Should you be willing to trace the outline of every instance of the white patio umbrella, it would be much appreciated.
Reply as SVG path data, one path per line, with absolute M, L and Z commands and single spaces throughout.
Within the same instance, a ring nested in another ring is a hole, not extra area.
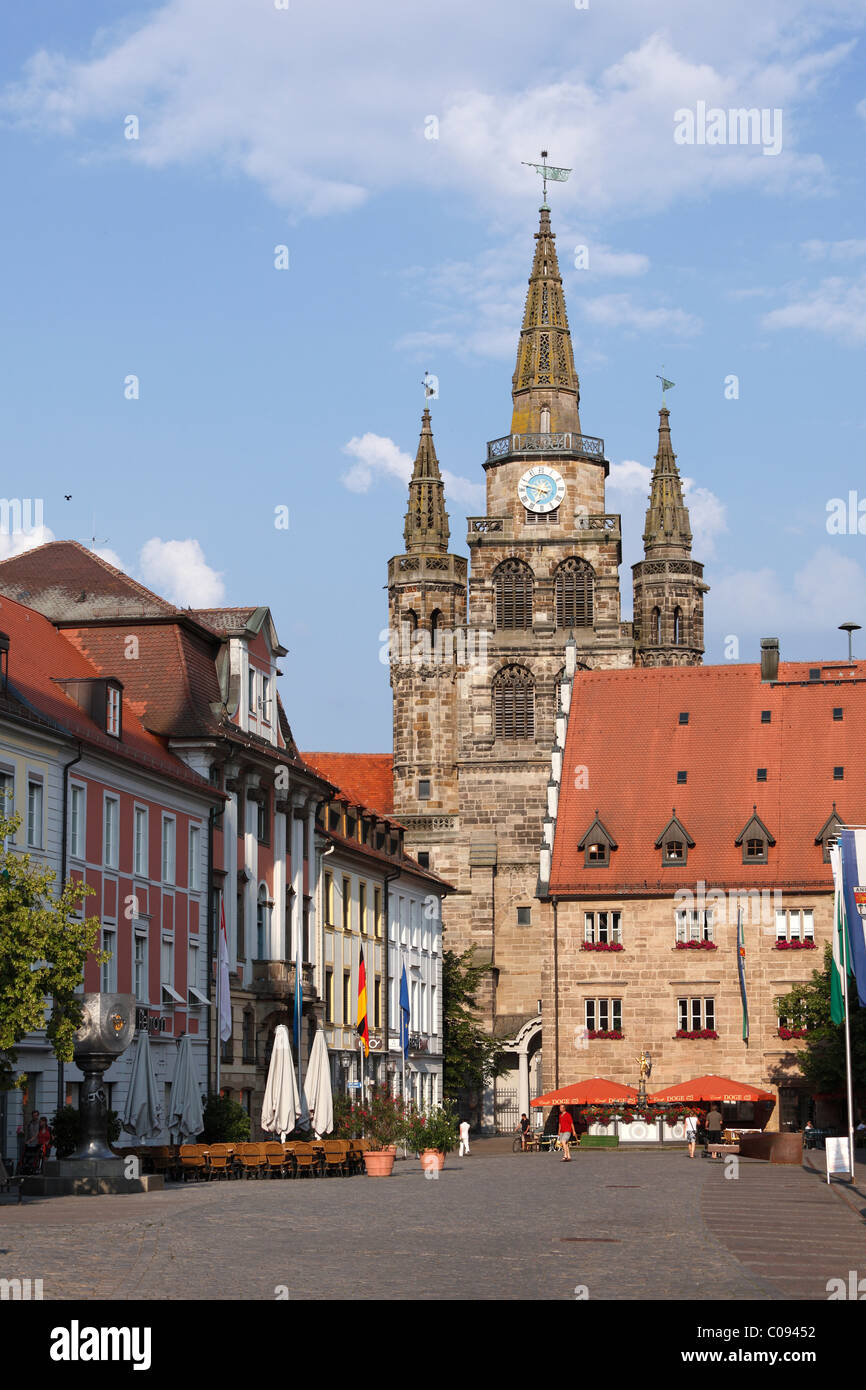
M 265 1131 L 278 1133 L 282 1142 L 286 1134 L 295 1129 L 306 1110 L 305 1103 L 299 1093 L 288 1030 L 285 1025 L 279 1024 L 275 1030 L 268 1074 L 264 1095 L 261 1120 L 262 1127 Z
M 148 1031 L 144 1029 L 137 1032 L 135 1052 L 126 1099 L 120 1121 L 123 1129 L 141 1139 L 148 1139 L 156 1136 L 164 1127 L 163 1109 L 153 1067 Z
M 312 1124 L 318 1139 L 333 1131 L 333 1102 L 328 1049 L 323 1030 L 319 1029 L 315 1034 L 304 1084 L 304 1090 L 309 1110 L 313 1116 Z
M 174 1078 L 171 1086 L 168 1127 L 178 1133 L 178 1142 L 182 1143 L 187 1140 L 194 1140 L 204 1127 L 201 1099 L 201 1085 L 194 1066 L 191 1037 L 187 1034 L 182 1038 L 177 1051 Z

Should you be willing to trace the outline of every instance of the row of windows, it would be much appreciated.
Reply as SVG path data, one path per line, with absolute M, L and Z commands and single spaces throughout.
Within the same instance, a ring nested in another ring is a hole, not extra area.
M 175 945 L 173 933 L 163 931 L 160 942 L 160 998 L 155 1007 L 164 1007 L 178 1003 L 194 1009 L 208 1003 L 207 997 L 199 987 L 200 942 L 198 937 L 190 937 L 187 947 L 187 999 L 175 990 Z M 150 999 L 149 952 L 149 940 L 146 926 L 133 924 L 132 992 L 139 1004 L 150 1006 L 155 1002 Z M 117 929 L 112 926 L 103 926 L 101 936 L 101 949 L 112 953 L 110 958 L 103 963 L 100 970 L 100 988 L 103 993 L 115 992 L 118 988 L 117 949 Z
M 495 624 L 497 629 L 531 629 L 533 622 L 535 576 L 530 567 L 522 560 L 512 558 L 500 565 L 493 574 Z M 592 627 L 595 572 L 586 560 L 571 556 L 560 564 L 554 574 L 554 611 L 557 628 Z
M 682 609 L 677 605 L 673 610 L 670 621 L 670 638 L 673 645 L 682 645 L 686 643 L 687 639 L 686 633 L 687 627 Z M 650 616 L 650 622 L 649 643 L 658 646 L 664 640 L 662 636 L 662 616 L 661 609 L 657 606 L 652 609 Z
M 382 937 L 382 888 L 374 884 L 371 901 L 368 883 L 361 880 L 358 887 L 358 917 L 359 929 L 362 934 Z M 338 926 L 335 902 L 335 886 L 333 873 L 326 870 L 323 877 L 323 900 L 325 925 Z M 343 874 L 341 889 L 341 905 L 339 926 L 346 932 L 352 931 L 352 878 Z
M 119 823 L 120 805 L 119 798 L 107 795 L 104 799 L 103 822 L 103 865 L 109 869 L 119 869 Z M 85 859 L 86 792 L 84 787 L 73 785 L 70 790 L 70 814 L 69 851 L 72 858 Z M 150 813 L 147 807 L 135 806 L 133 813 L 133 874 L 145 878 L 149 877 L 149 829 Z M 161 881 L 176 886 L 176 818 L 163 813 L 161 825 Z M 201 826 L 191 825 L 189 829 L 188 884 L 189 891 L 201 891 Z
M 27 790 L 26 842 L 28 849 L 44 849 L 44 786 L 41 774 L 27 774 Z M 0 807 L 4 816 L 11 816 L 14 811 L 14 774 L 8 770 L 2 770 L 0 774 Z M 8 836 L 4 844 L 4 848 L 16 842 L 14 836 Z
M 713 909 L 682 909 L 675 912 L 675 941 L 684 943 L 701 941 L 714 942 L 717 915 Z M 623 944 L 622 915 L 620 910 L 585 911 L 584 918 L 584 941 L 589 944 Z M 814 909 L 775 910 L 775 940 L 800 941 L 814 941 Z
M 352 970 L 344 970 L 342 982 L 342 1003 L 341 1024 L 346 1027 L 355 1027 L 357 1023 L 357 998 L 353 997 L 352 978 Z M 381 977 L 377 975 L 373 977 L 372 989 L 368 989 L 368 1027 L 378 1030 L 382 1025 L 382 984 Z M 326 966 L 324 971 L 325 1011 L 325 1023 L 336 1024 L 334 984 L 334 968 Z
M 271 678 L 254 668 L 251 664 L 248 669 L 248 704 L 251 717 L 260 719 L 265 723 L 271 723 Z
M 715 1001 L 713 997 L 682 997 L 677 999 L 677 1028 L 684 1031 L 715 1030 Z M 622 1031 L 622 998 L 586 998 L 584 1002 L 585 1026 L 588 1031 Z

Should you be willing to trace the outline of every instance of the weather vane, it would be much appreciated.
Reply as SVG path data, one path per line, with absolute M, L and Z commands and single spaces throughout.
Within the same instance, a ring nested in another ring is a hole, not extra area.
M 675 383 L 667 379 L 662 375 L 656 374 L 662 385 L 662 406 L 666 407 L 665 392 L 668 389 L 672 389 L 675 387 Z
M 542 149 L 541 154 L 543 163 L 539 164 L 526 161 L 521 162 L 527 167 L 531 167 L 541 174 L 543 179 L 543 201 L 542 208 L 547 210 L 547 180 L 566 182 L 572 169 L 551 166 L 546 163 L 548 151 Z

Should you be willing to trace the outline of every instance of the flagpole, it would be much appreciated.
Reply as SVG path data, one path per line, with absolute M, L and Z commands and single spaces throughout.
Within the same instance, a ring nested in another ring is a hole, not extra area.
M 842 936 L 843 978 L 843 994 L 845 1021 L 846 1080 L 849 1148 L 849 1167 L 852 1185 L 855 1177 L 854 1170 L 853 1102 L 850 1031 L 848 993 L 848 932 L 843 927 Z M 847 925 L 845 917 L 842 921 Z M 834 922 L 834 930 L 838 929 Z
M 220 889 L 220 918 L 218 926 L 218 946 L 216 955 L 217 971 L 217 999 L 215 1036 L 216 1044 L 216 1094 L 219 1098 L 221 1083 L 221 1024 L 222 1014 L 221 981 L 222 975 L 221 966 L 223 903 L 223 891 Z

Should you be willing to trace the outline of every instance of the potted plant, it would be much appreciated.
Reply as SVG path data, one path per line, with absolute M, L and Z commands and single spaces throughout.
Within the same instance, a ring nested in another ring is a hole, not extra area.
M 367 1103 L 352 1107 L 341 1115 L 336 1128 L 339 1135 L 348 1137 L 357 1133 L 358 1129 L 369 1146 L 364 1154 L 365 1167 L 369 1176 L 384 1177 L 391 1176 L 398 1142 L 403 1139 L 406 1131 L 406 1118 L 403 1098 L 391 1096 L 388 1090 L 373 1086 Z
M 458 1141 L 458 1126 L 452 1103 L 433 1107 L 425 1116 L 413 1108 L 406 1122 L 406 1137 L 407 1147 L 414 1149 L 419 1155 L 425 1171 L 441 1170 L 447 1153 L 453 1151 Z

